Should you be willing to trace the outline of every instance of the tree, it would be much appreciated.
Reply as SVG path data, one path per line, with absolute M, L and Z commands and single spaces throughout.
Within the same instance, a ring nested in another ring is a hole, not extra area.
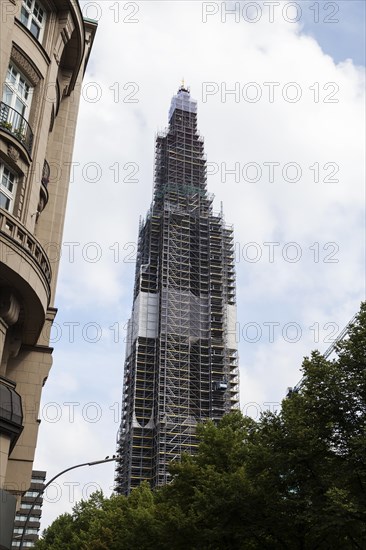
M 123 496 L 114 496 L 106 499 L 101 492 L 96 492 L 86 501 L 82 501 L 74 506 L 72 514 L 64 514 L 55 520 L 50 527 L 44 531 L 42 539 L 37 542 L 36 549 L 44 550 L 117 550 L 121 548 L 134 550 L 138 548 L 155 549 L 154 542 L 156 538 L 155 533 L 153 493 L 145 482 L 127 498 Z
M 198 427 L 199 447 L 196 456 L 183 456 L 181 461 L 171 465 L 172 482 L 153 493 L 145 483 L 129 496 L 105 499 L 99 494 L 75 507 L 72 515 L 64 514 L 47 530 L 37 548 L 102 550 L 159 548 L 159 550 L 280 549 L 299 550 L 366 549 L 366 469 L 365 461 L 366 439 L 365 431 L 366 407 L 366 304 L 362 304 L 361 309 L 347 339 L 337 345 L 338 358 L 328 361 L 317 351 L 303 361 L 303 379 L 301 387 L 284 398 L 280 413 L 266 412 L 257 422 L 244 416 L 238 411 L 224 417 L 218 425 L 208 422 Z
M 217 428 L 210 422 L 200 428 L 201 442 L 198 455 L 173 466 L 174 481 L 164 491 L 168 498 L 182 509 L 189 519 L 184 527 L 199 544 L 190 543 L 192 548 L 284 548 L 295 549 L 366 548 L 366 470 L 365 466 L 366 374 L 366 305 L 362 304 L 357 320 L 350 329 L 348 338 L 337 345 L 338 358 L 328 362 L 318 351 L 303 361 L 303 382 L 300 389 L 283 400 L 281 413 L 264 413 L 257 423 L 244 418 L 238 414 L 226 416 Z

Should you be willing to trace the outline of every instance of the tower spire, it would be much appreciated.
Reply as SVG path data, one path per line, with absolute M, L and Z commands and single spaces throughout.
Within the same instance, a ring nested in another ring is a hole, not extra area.
M 145 479 L 155 488 L 170 481 L 169 462 L 178 459 L 184 453 L 194 454 L 198 443 L 195 433 L 197 423 L 210 419 L 217 422 L 226 413 L 238 406 L 238 364 L 235 332 L 236 320 L 233 227 L 225 225 L 222 214 L 213 213 L 212 198 L 207 192 L 206 177 L 207 168 L 203 140 L 197 130 L 197 102 L 192 98 L 183 81 L 182 86 L 172 100 L 167 132 L 157 136 L 155 154 L 154 196 L 151 208 L 139 231 L 133 307 L 127 330 L 122 415 L 118 446 L 118 464 L 116 468 L 116 492 L 127 494 Z
M 183 91 L 184 92 L 190 93 L 190 89 L 189 87 L 185 85 L 185 81 L 184 77 L 182 77 L 181 84 L 179 88 L 178 93 Z
M 197 114 L 197 101 L 191 98 L 190 93 L 190 87 L 185 86 L 184 79 L 182 79 L 182 84 L 179 89 L 177 94 L 172 98 L 171 104 L 169 112 L 169 122 L 173 114 L 176 109 L 179 109 L 191 113 Z

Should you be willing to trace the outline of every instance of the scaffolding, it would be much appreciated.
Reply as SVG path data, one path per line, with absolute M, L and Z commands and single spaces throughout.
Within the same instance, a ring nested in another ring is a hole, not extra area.
M 171 460 L 177 460 L 185 452 L 193 454 L 197 446 L 195 431 L 197 423 L 208 419 L 219 420 L 226 413 L 238 406 L 238 360 L 235 333 L 235 282 L 233 228 L 225 223 L 222 212 L 214 213 L 212 205 L 213 197 L 207 193 L 206 178 L 206 160 L 203 141 L 197 130 L 196 104 L 190 97 L 189 91 L 182 87 L 173 99 L 168 130 L 156 136 L 154 191 L 153 202 L 144 223 L 140 225 L 132 315 L 129 324 L 126 352 L 121 426 L 118 436 L 118 453 L 120 457 L 116 471 L 116 492 L 127 494 L 145 479 L 155 488 L 169 481 L 168 465 Z

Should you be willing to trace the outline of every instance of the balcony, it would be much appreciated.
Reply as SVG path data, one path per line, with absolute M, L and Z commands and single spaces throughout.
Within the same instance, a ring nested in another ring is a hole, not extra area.
M 30 126 L 25 118 L 20 113 L 3 102 L 0 102 L 0 129 L 7 132 L 21 143 L 25 148 L 29 155 L 31 155 L 33 140 L 33 133 Z
M 51 294 L 51 266 L 46 252 L 36 238 L 25 228 L 21 222 L 4 209 L 0 209 L 0 244 L 1 248 L 0 279 L 16 290 L 21 299 L 23 310 L 23 329 L 22 340 L 24 344 L 34 345 L 42 329 Z
M 51 279 L 51 267 L 47 255 L 37 240 L 32 234 L 28 232 L 22 224 L 7 212 L 1 209 L 0 214 L 0 234 L 3 234 L 9 237 L 21 247 L 25 253 L 35 261 L 43 275 L 48 285 L 50 285 Z

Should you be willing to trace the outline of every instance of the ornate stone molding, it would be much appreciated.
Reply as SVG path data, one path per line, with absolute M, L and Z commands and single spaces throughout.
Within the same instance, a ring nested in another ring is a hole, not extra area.
M 11 329 L 8 349 L 9 357 L 13 357 L 13 358 L 18 356 L 22 343 L 22 338 L 21 329 L 16 327 L 12 327 Z
M 37 85 L 41 78 L 38 72 L 33 65 L 21 51 L 17 48 L 13 46 L 11 54 L 11 58 L 15 63 L 22 71 L 24 74 L 30 81 L 33 86 Z
M 12 145 L 9 145 L 8 148 L 7 152 L 9 157 L 15 162 L 17 163 L 19 159 L 20 155 L 20 153 L 17 148 Z
M 9 288 L 5 288 L 0 290 L 0 316 L 5 322 L 9 326 L 10 326 L 16 323 L 19 317 L 20 309 L 20 305 L 18 301 Z
M 60 33 L 64 43 L 65 45 L 70 40 L 73 32 L 75 28 L 75 25 L 73 21 L 71 13 L 69 11 L 65 11 L 60 13 L 59 19 L 59 23 Z
M 54 49 L 54 57 L 58 65 L 59 65 L 65 46 L 71 39 L 72 34 L 75 28 L 75 25 L 72 18 L 71 13 L 67 11 L 62 11 L 59 15 L 58 25 L 60 33 Z

